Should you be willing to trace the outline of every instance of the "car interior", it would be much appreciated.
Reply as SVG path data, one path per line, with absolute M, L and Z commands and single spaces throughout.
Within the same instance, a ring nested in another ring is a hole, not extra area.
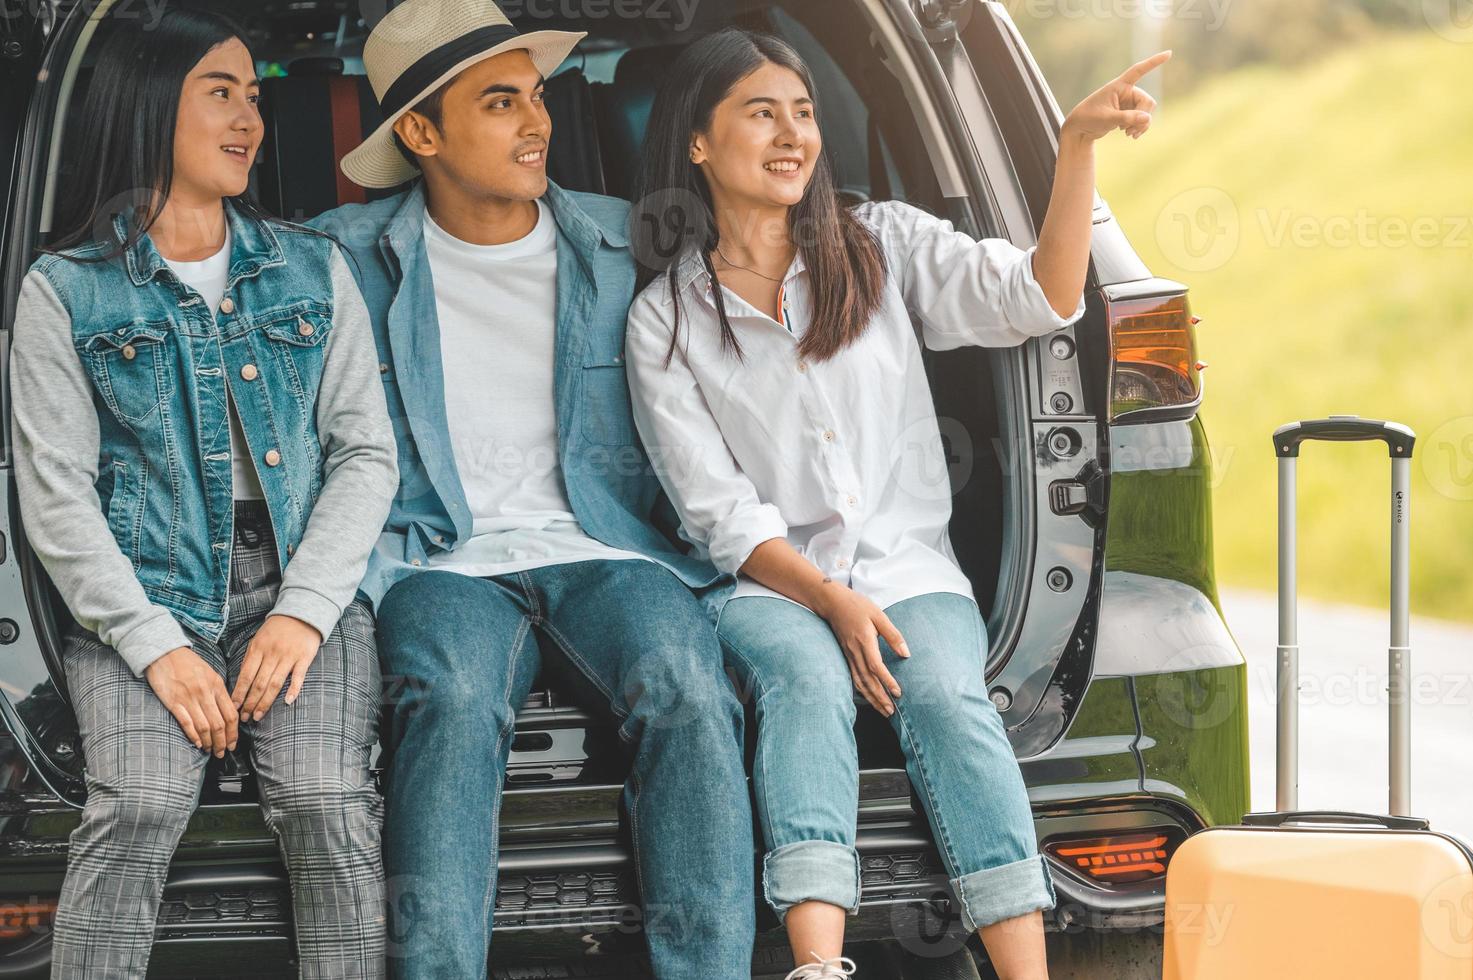
M 769 31 L 793 43 L 814 71 L 824 142 L 845 200 L 900 199 L 949 218 L 958 215 L 957 202 L 944 200 L 907 98 L 886 69 L 863 15 L 835 16 L 837 4 L 815 4 L 801 0 L 746 0 L 691 6 L 691 23 L 683 22 L 682 6 L 663 0 L 647 0 L 638 16 L 617 16 L 631 4 L 613 4 L 606 18 L 571 20 L 538 14 L 539 4 L 508 8 L 520 30 L 554 29 L 585 30 L 589 34 L 565 65 L 547 81 L 546 102 L 553 124 L 548 176 L 565 188 L 630 198 L 655 87 L 681 45 L 727 24 Z M 363 70 L 361 51 L 370 26 L 359 12 L 374 6 L 345 0 L 264 0 L 255 3 L 183 0 L 187 5 L 218 10 L 246 28 L 257 62 L 266 135 L 253 172 L 252 193 L 269 212 L 299 222 L 341 204 L 374 200 L 397 190 L 364 190 L 343 176 L 337 164 L 379 121 L 377 105 Z M 1011 461 L 1001 444 L 991 354 L 978 348 L 924 354 L 954 475 L 953 545 L 986 616 L 994 602 L 1004 541 L 1003 466 Z M 75 141 L 66 137 L 87 124 L 79 116 L 90 74 L 91 55 L 107 30 L 104 16 L 95 33 L 85 33 L 66 70 L 73 82 L 56 114 L 53 153 L 40 238 L 47 241 L 52 201 L 65 192 Z M 532 697 L 555 705 L 556 693 L 544 689 Z M 59 601 L 54 603 L 60 622 L 68 616 Z

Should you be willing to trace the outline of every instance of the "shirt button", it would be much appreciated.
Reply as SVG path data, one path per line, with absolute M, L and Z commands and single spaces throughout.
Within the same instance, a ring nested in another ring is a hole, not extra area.
M 314 332 L 314 327 L 304 319 L 299 316 L 299 322 L 298 331 L 301 336 L 311 336 Z
M 264 458 L 268 466 L 275 467 L 281 462 L 281 456 L 278 450 L 273 448 L 267 451 Z
M 258 369 L 253 363 L 247 363 L 242 368 L 240 372 L 242 378 L 247 381 L 254 381 L 258 376 Z
M 386 363 L 379 363 L 379 373 L 382 375 L 387 374 L 389 370 L 389 365 Z
M 800 373 L 806 373 L 808 369 L 806 363 L 800 361 L 797 365 L 797 371 Z
M 295 548 L 293 543 L 288 543 L 286 550 L 288 556 L 294 555 Z
M 235 305 L 229 297 L 224 297 L 219 304 L 219 312 L 226 315 L 233 313 L 235 309 Z
M 842 569 L 848 567 L 848 560 L 841 558 L 836 560 L 836 567 Z
M 444 539 L 443 535 L 434 535 L 433 538 L 434 542 L 442 544 L 444 543 Z
M 835 434 L 832 430 L 826 430 L 823 434 L 824 441 L 828 442 L 832 442 Z
M 411 559 L 410 564 L 413 566 L 421 566 L 422 563 L 420 558 Z
M 121 350 L 123 357 L 127 360 L 131 360 L 135 358 L 136 354 L 135 348 L 130 344 L 125 344 Z
M 851 495 L 846 498 L 846 502 L 850 507 L 854 507 L 857 505 L 858 501 L 856 496 Z

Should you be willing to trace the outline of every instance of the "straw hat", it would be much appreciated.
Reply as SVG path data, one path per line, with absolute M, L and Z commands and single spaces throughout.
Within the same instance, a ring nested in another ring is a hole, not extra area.
M 543 77 L 550 76 L 586 33 L 543 30 L 521 35 L 492 0 L 406 0 L 389 11 L 370 33 L 362 52 L 366 71 L 385 122 L 340 161 L 343 173 L 360 186 L 378 188 L 393 187 L 415 176 L 419 171 L 405 160 L 394 143 L 393 124 L 407 111 L 467 67 L 509 50 L 526 50 Z

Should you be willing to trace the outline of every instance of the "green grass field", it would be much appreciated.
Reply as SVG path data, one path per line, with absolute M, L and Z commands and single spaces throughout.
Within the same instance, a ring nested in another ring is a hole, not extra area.
M 1413 613 L 1473 621 L 1473 47 L 1432 36 L 1398 35 L 1337 53 L 1305 69 L 1245 68 L 1220 77 L 1178 101 L 1163 101 L 1151 132 L 1137 143 L 1117 134 L 1100 145 L 1098 186 L 1151 270 L 1190 285 L 1207 388 L 1202 414 L 1215 460 L 1214 517 L 1218 576 L 1221 585 L 1275 588 L 1276 478 L 1270 434 L 1278 424 L 1296 419 L 1350 413 L 1405 422 L 1418 433 L 1412 490 Z M 1387 592 L 1389 465 L 1383 444 L 1314 444 L 1305 448 L 1299 463 L 1300 594 L 1384 606 Z

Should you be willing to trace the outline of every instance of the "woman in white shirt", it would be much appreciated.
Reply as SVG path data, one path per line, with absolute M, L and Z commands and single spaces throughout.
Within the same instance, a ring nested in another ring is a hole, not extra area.
M 1026 787 L 984 680 L 986 628 L 948 539 L 951 489 L 912 314 L 928 347 L 1013 346 L 1072 324 L 1083 314 L 1093 191 L 1092 142 L 1120 127 L 1136 137 L 1147 129 L 1154 102 L 1133 84 L 1170 54 L 1143 61 L 1079 105 L 1063 126 L 1055 187 L 1038 247 L 1024 251 L 1001 239 L 975 241 L 921 210 L 894 201 L 842 208 L 823 152 L 810 74 L 792 47 L 770 36 L 730 28 L 693 44 L 676 61 L 654 103 L 631 233 L 645 288 L 631 307 L 626 345 L 635 421 L 694 549 L 738 579 L 718 627 L 732 666 L 755 693 L 759 729 L 754 781 L 765 842 L 764 894 L 787 928 L 796 963 L 791 979 L 850 976 L 854 964 L 841 956 L 845 913 L 858 911 L 861 872 L 854 845 L 858 790 L 852 687 L 892 722 L 969 929 L 977 929 L 1001 978 L 1047 977 L 1041 912 L 1054 906 L 1053 885 L 1035 839 Z

